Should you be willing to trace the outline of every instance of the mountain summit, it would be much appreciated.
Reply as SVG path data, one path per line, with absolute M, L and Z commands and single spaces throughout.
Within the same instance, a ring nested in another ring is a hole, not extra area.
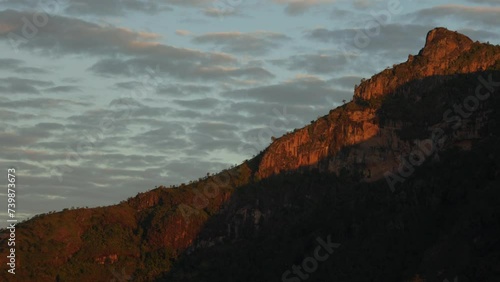
M 280 137 L 256 157 L 237 166 L 193 183 L 172 188 L 159 187 L 113 206 L 88 209 L 78 209 L 39 215 L 17 226 L 17 269 L 15 276 L 1 272 L 2 281 L 295 281 L 420 281 L 422 277 L 431 282 L 457 279 L 461 281 L 499 281 L 500 251 L 498 240 L 500 236 L 500 172 L 500 46 L 474 42 L 464 35 L 440 27 L 428 32 L 425 46 L 418 54 L 361 82 L 355 89 L 353 100 L 331 111 L 311 124 Z M 6 254 L 8 231 L 3 230 L 0 250 Z M 319 250 L 326 252 L 321 262 L 311 260 Z M 0 261 L 5 266 L 7 262 L 5 255 Z
M 380 103 L 389 95 L 400 91 L 410 83 L 420 81 L 427 78 L 425 82 L 420 84 L 418 88 L 433 88 L 437 87 L 449 78 L 462 74 L 467 74 L 489 69 L 497 69 L 500 65 L 500 47 L 474 42 L 464 35 L 441 28 L 437 28 L 430 31 L 427 36 L 426 45 L 417 56 L 410 55 L 408 61 L 394 66 L 364 81 L 355 90 L 354 101 L 332 111 L 326 116 L 317 120 L 312 124 L 283 137 L 278 139 L 264 152 L 258 171 L 259 176 L 263 177 L 308 166 L 318 168 L 323 171 L 337 171 L 360 163 L 360 157 L 368 165 L 366 173 L 370 175 L 372 180 L 380 178 L 387 170 L 396 165 L 398 160 L 388 156 L 381 156 L 375 149 L 404 153 L 401 151 L 403 144 L 396 143 L 393 135 L 395 128 L 384 127 L 379 121 L 381 116 L 378 107 L 356 107 L 360 105 Z M 338 154 L 342 149 L 359 143 L 359 148 L 353 148 L 357 153 L 345 154 Z M 395 127 L 401 127 L 400 120 L 393 120 Z M 373 149 L 368 151 L 367 146 Z
M 434 62 L 444 61 L 448 62 L 452 60 L 457 58 L 461 54 L 469 51 L 473 44 L 473 41 L 468 37 L 457 32 L 450 31 L 445 28 L 435 28 L 427 34 L 425 47 L 421 50 L 420 55 L 425 57 Z
M 415 56 L 409 55 L 407 62 L 397 65 L 378 74 L 362 83 L 355 91 L 355 98 L 370 99 L 393 92 L 397 88 L 404 84 L 414 80 L 432 76 L 458 74 L 470 73 L 487 69 L 496 64 L 500 57 L 496 48 L 490 48 L 485 44 L 474 42 L 466 36 L 459 33 L 450 31 L 444 28 L 437 28 L 430 31 L 427 35 L 425 47 Z

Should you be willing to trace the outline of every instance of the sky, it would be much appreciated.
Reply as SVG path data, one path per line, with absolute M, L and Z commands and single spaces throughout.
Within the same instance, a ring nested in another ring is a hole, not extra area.
M 20 220 L 37 214 L 73 207 L 92 207 L 114 204 L 160 185 L 169 186 L 188 182 L 232 166 L 252 157 L 270 144 L 272 138 L 304 126 L 352 98 L 355 85 L 390 66 L 407 60 L 409 54 L 416 54 L 424 45 L 427 32 L 438 25 L 461 32 L 475 40 L 500 44 L 500 0 L 429 1 L 377 0 L 143 0 L 0 0 L 0 168 L 6 177 L 8 168 L 15 168 L 17 179 L 16 214 Z M 7 199 L 6 186 L 0 193 L 0 217 L 6 218 Z

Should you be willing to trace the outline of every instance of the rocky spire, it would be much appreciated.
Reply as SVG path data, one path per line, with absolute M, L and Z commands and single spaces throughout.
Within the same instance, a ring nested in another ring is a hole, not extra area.
M 500 60 L 500 52 L 491 49 L 500 49 L 500 46 L 493 46 L 477 42 L 473 42 L 470 38 L 455 31 L 451 31 L 445 28 L 439 27 L 428 32 L 424 48 L 420 50 L 419 54 L 415 56 L 410 55 L 407 61 L 391 68 L 383 71 L 362 83 L 355 90 L 355 98 L 360 98 L 366 100 L 391 93 L 399 87 L 410 81 L 436 75 L 458 74 L 469 73 L 486 69 L 491 66 L 496 64 L 496 60 Z

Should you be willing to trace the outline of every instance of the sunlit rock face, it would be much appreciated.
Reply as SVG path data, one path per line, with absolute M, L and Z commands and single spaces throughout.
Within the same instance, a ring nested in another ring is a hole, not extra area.
M 390 120 L 388 125 L 381 128 L 376 113 L 378 107 L 359 108 L 351 105 L 357 101 L 366 101 L 381 99 L 390 94 L 405 92 L 415 95 L 419 92 L 428 91 L 456 75 L 465 74 L 486 70 L 500 63 L 500 47 L 474 42 L 466 36 L 443 28 L 436 28 L 428 33 L 425 46 L 416 56 L 409 55 L 408 61 L 386 70 L 361 83 L 355 90 L 354 101 L 332 111 L 326 116 L 317 120 L 312 124 L 280 138 L 273 142 L 265 152 L 259 167 L 258 175 L 262 178 L 282 172 L 294 170 L 302 167 L 315 168 L 337 172 L 344 167 L 361 163 L 371 180 L 379 178 L 384 172 L 393 168 L 399 161 L 398 157 L 394 158 L 381 153 L 386 150 L 404 153 L 410 152 L 415 145 L 414 141 L 410 142 L 401 140 L 394 132 L 401 130 L 404 122 L 396 120 Z M 464 137 L 474 133 L 463 132 L 477 129 L 481 126 L 475 126 L 474 129 L 461 128 L 460 133 Z M 340 152 L 341 148 L 361 144 L 346 152 Z M 405 86 L 410 82 L 412 86 Z
M 466 36 L 443 28 L 436 28 L 428 33 L 425 46 L 415 57 L 410 55 L 407 62 L 395 66 L 376 75 L 362 83 L 355 91 L 355 97 L 367 100 L 391 93 L 404 84 L 411 81 L 431 76 L 469 73 L 488 69 L 491 66 L 495 65 L 500 58 L 500 54 L 487 46 L 478 42 L 474 42 Z

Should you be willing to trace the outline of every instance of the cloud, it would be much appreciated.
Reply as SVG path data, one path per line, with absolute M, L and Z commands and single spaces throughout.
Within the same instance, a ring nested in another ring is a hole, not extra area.
M 407 24 L 393 23 L 382 26 L 377 34 L 371 34 L 363 28 L 361 29 L 338 29 L 316 28 L 304 31 L 304 37 L 315 42 L 324 43 L 324 45 L 330 48 L 329 52 L 320 52 L 334 58 L 341 65 L 343 69 L 361 76 L 367 76 L 380 71 L 385 67 L 389 67 L 396 63 L 406 61 L 409 54 L 417 54 L 425 43 L 425 35 L 434 27 L 430 20 L 423 24 Z M 466 29 L 458 30 L 473 38 L 483 41 L 492 40 L 494 43 L 498 38 L 498 34 L 493 30 Z M 317 68 L 315 72 L 313 68 L 323 65 L 320 60 L 315 65 L 312 59 L 311 63 L 304 61 L 296 66 L 312 73 L 320 73 Z M 292 59 L 284 62 L 288 63 L 288 67 L 293 66 L 293 62 L 301 60 Z M 328 69 L 328 65 L 325 65 L 324 71 Z M 407 15 L 406 18 L 411 17 Z
M 116 75 L 133 76 L 134 72 L 131 69 L 131 64 L 124 60 L 114 59 L 102 59 L 90 67 L 88 70 L 101 75 Z
M 184 182 L 190 180 L 195 180 L 199 177 L 203 177 L 206 176 L 207 172 L 218 172 L 223 169 L 227 168 L 227 164 L 222 162 L 210 161 L 199 161 L 199 159 L 193 158 L 188 158 L 181 160 L 175 160 L 166 165 L 165 168 L 167 171 L 169 176 L 172 175 L 189 175 L 191 178 L 185 178 Z
M 135 89 L 142 87 L 143 87 L 143 83 L 138 81 L 126 81 L 128 82 L 123 82 L 115 83 L 115 87 L 119 88 L 120 89 L 130 90 Z
M 91 103 L 83 102 L 77 102 L 69 100 L 62 99 L 42 98 L 37 98 L 35 99 L 28 99 L 12 101 L 4 102 L 0 105 L 0 107 L 7 108 L 13 108 L 17 109 L 22 108 L 27 108 L 44 109 L 46 110 L 55 108 L 62 109 L 66 108 L 71 105 L 76 106 L 80 106 L 87 107 L 92 105 Z
M 35 50 L 40 50 L 52 55 L 56 55 L 74 53 L 78 54 L 82 53 L 103 55 L 118 51 L 131 53 L 143 46 L 150 46 L 155 44 L 153 40 L 160 39 L 159 35 L 152 33 L 131 31 L 130 29 L 110 26 L 103 26 L 78 19 L 58 16 L 51 16 L 43 27 L 38 28 L 33 25 L 32 28 L 26 28 L 22 19 L 33 17 L 30 13 L 11 10 L 0 11 L 0 25 L 8 25 L 14 27 L 8 32 L 0 32 L 0 39 L 6 40 L 14 46 L 20 48 L 25 48 Z M 26 34 L 27 30 L 31 34 Z M 18 35 L 13 37 L 12 34 Z
M 285 12 L 290 15 L 299 15 L 304 13 L 313 7 L 326 4 L 330 4 L 336 2 L 336 0 L 272 0 L 276 3 L 286 5 Z
M 17 67 L 24 63 L 22 60 L 7 58 L 1 58 L 0 61 L 0 69 L 7 70 L 9 70 Z
M 231 7 L 232 8 L 220 8 L 210 7 L 203 10 L 204 15 L 209 17 L 216 18 L 220 18 L 224 17 L 241 15 L 238 10 L 235 9 Z
M 63 13 L 71 15 L 91 15 L 103 17 L 110 16 L 124 16 L 133 13 L 138 12 L 152 15 L 156 15 L 160 13 L 174 11 L 174 7 L 192 8 L 209 10 L 208 6 L 218 7 L 216 0 L 165 0 L 161 1 L 139 0 L 65 0 L 56 2 L 59 5 L 53 5 L 53 3 L 48 4 L 43 1 L 37 6 L 41 10 L 43 10 L 51 14 L 58 14 Z M 34 5 L 33 1 L 27 0 L 0 0 L 0 4 L 12 8 L 32 9 Z M 233 5 L 229 4 L 225 6 L 233 7 Z
M 198 7 L 202 7 L 207 5 L 215 1 L 216 0 L 163 0 L 167 3 L 171 5 L 179 6 Z
M 309 39 L 318 42 L 328 44 L 328 46 L 334 46 L 337 50 L 336 54 L 341 55 L 344 59 L 352 62 L 353 57 L 363 61 L 364 64 L 372 64 L 375 60 L 379 58 L 383 60 L 382 65 L 385 65 L 406 59 L 407 55 L 413 53 L 417 53 L 425 43 L 425 34 L 434 27 L 431 26 L 408 24 L 388 24 L 381 27 L 377 34 L 371 34 L 364 29 L 335 29 L 317 28 L 304 32 L 304 36 Z M 359 60 L 358 65 L 351 66 L 355 69 L 359 68 Z M 334 58 L 341 60 L 339 56 Z M 378 54 L 378 57 L 373 56 Z
M 276 60 L 270 62 L 279 66 L 285 66 L 289 70 L 297 71 L 304 70 L 311 73 L 320 74 L 327 74 L 332 73 L 338 71 L 345 65 L 346 61 L 343 55 L 338 55 L 313 54 L 304 54 L 300 55 L 293 55 L 286 59 Z
M 468 2 L 483 4 L 494 5 L 498 5 L 498 1 L 496 0 L 468 0 Z
M 420 42 L 423 37 L 425 41 L 425 35 L 433 26 L 408 24 L 388 24 L 379 28 L 381 30 L 376 34 L 372 34 L 364 29 L 357 29 L 353 28 L 345 29 L 337 29 L 317 28 L 305 31 L 304 36 L 309 39 L 324 43 L 338 43 L 336 44 L 346 43 L 354 48 L 365 49 L 374 48 L 392 49 L 389 47 L 400 46 L 405 48 L 414 46 L 415 42 Z M 361 47 L 356 47 L 355 42 L 355 38 L 362 38 L 369 42 Z
M 498 40 L 500 38 L 500 34 L 496 32 L 489 30 L 484 30 L 468 28 L 463 28 L 458 30 L 458 32 L 466 35 L 472 39 L 482 41 L 480 42 L 485 42 L 489 40 L 500 43 Z
M 13 111 L 2 109 L 0 109 L 0 120 L 8 120 L 12 122 L 16 122 L 22 120 L 31 120 L 36 119 L 36 116 L 32 114 L 22 113 L 20 113 Z
M 280 127 L 285 131 L 308 123 L 312 118 L 316 118 L 318 114 L 323 112 L 325 113 L 335 106 L 328 103 L 318 107 L 310 104 L 284 105 L 281 103 L 246 100 L 232 102 L 227 112 L 213 119 L 225 122 L 231 122 L 240 126 L 242 126 L 240 132 L 245 130 L 245 128 L 266 127 L 270 127 L 271 121 L 278 119 L 282 121 L 273 125 Z
M 187 30 L 177 30 L 174 32 L 178 35 L 183 36 L 188 36 L 192 34 L 191 31 Z
M 197 80 L 222 81 L 232 82 L 236 78 L 244 78 L 251 79 L 266 80 L 275 77 L 272 73 L 260 67 L 234 67 L 197 63 L 195 58 L 190 58 L 194 60 L 185 59 L 178 62 L 168 57 L 164 57 L 156 60 L 146 59 L 141 58 L 125 60 L 115 59 L 102 59 L 88 69 L 98 75 L 127 76 L 143 76 L 147 74 L 146 69 L 150 66 L 156 66 L 158 70 L 155 74 L 159 77 L 156 78 L 161 80 L 161 75 L 166 74 L 177 79 L 190 81 Z M 152 80 L 156 79 L 153 76 Z M 147 89 L 150 86 L 146 85 Z
M 206 53 L 199 51 L 165 45 L 155 42 L 162 37 L 155 33 L 135 31 L 127 28 L 101 25 L 96 24 L 73 18 L 53 16 L 39 32 L 29 40 L 16 39 L 13 44 L 21 48 L 40 50 L 53 55 L 70 54 L 113 55 L 117 53 L 141 56 L 148 55 L 154 57 L 167 57 L 171 60 L 186 60 L 191 59 L 208 63 L 228 63 L 236 61 L 230 55 L 216 53 Z M 24 24 L 21 18 L 32 16 L 28 13 L 11 10 L 0 11 L 0 24 L 7 24 L 14 27 L 11 31 L 21 37 Z M 0 38 L 10 42 L 9 32 L 0 33 Z
M 193 146 L 189 149 L 185 151 L 186 155 L 193 156 L 199 156 L 204 159 L 210 159 L 211 157 L 215 157 L 223 163 L 228 161 L 222 156 L 230 154 L 235 154 L 239 158 L 244 157 L 239 151 L 238 149 L 242 142 L 236 139 L 223 139 L 217 138 L 207 135 L 194 132 L 189 135 L 189 139 Z
M 250 79 L 262 80 L 266 80 L 274 77 L 274 75 L 265 69 L 261 67 L 245 67 L 241 68 L 227 67 L 216 67 L 202 67 L 195 70 L 194 74 L 202 78 L 211 80 L 227 78 L 227 77 L 231 78 L 240 77 Z
M 214 0 L 165 0 L 161 1 L 139 0 L 64 0 L 58 9 L 58 11 L 63 9 L 65 13 L 78 15 L 117 16 L 122 16 L 132 12 L 140 12 L 153 15 L 167 11 L 173 11 L 173 6 L 188 8 L 204 8 L 218 2 Z M 22 0 L 6 0 L 3 2 L 11 7 L 19 7 L 30 8 L 34 5 L 30 1 Z
M 145 107 L 145 105 L 144 105 L 136 100 L 136 99 L 129 97 L 124 97 L 122 98 L 117 98 L 112 100 L 108 105 L 108 106 L 117 108 L 122 107 L 130 108 L 134 107 Z
M 89 14 L 101 16 L 109 15 L 113 15 L 117 16 L 126 14 L 126 12 L 141 12 L 149 14 L 156 14 L 165 11 L 172 11 L 173 9 L 159 2 L 144 0 L 143 1 L 137 0 L 70 0 L 65 10 L 66 13 L 78 15 L 85 14 Z
M 0 70 L 3 70 L 12 73 L 12 72 L 24 74 L 42 74 L 50 72 L 48 70 L 36 67 L 26 67 L 24 61 L 18 59 L 4 58 L 0 58 Z
M 354 0 L 353 2 L 353 6 L 357 8 L 363 9 L 366 8 L 371 7 L 373 1 L 367 0 Z
M 54 16 L 38 34 L 29 40 L 18 39 L 14 44 L 21 49 L 27 49 L 56 56 L 67 54 L 84 54 L 101 57 L 89 70 L 100 76 L 127 76 L 131 77 L 148 76 L 147 69 L 155 69 L 157 77 L 167 75 L 174 78 L 185 80 L 204 80 L 211 79 L 239 83 L 235 78 L 249 80 L 263 80 L 273 78 L 273 74 L 261 67 L 238 67 L 238 60 L 230 55 L 218 52 L 206 52 L 185 48 L 180 48 L 162 44 L 154 41 L 160 39 L 159 34 L 134 31 L 127 28 L 99 25 L 72 18 Z M 266 52 L 275 47 L 282 41 L 288 39 L 284 35 L 266 32 L 254 32 L 256 33 L 240 34 L 233 40 L 222 34 L 211 34 L 195 39 L 201 42 L 216 42 L 221 39 L 224 46 L 233 51 Z M 13 33 L 22 34 L 23 25 L 20 19 L 29 14 L 10 10 L 0 12 L 0 23 L 6 23 L 15 26 Z M 0 39 L 9 40 L 9 33 L 2 33 Z
M 208 122 L 204 121 L 195 124 L 191 129 L 195 131 L 195 132 L 204 136 L 209 136 L 216 140 L 225 139 L 236 140 L 237 138 L 235 133 L 238 129 L 238 127 L 232 124 L 227 123 L 215 122 Z
M 122 16 L 130 12 L 140 12 L 150 14 L 156 14 L 165 11 L 172 11 L 172 9 L 164 3 L 160 3 L 147 0 L 75 0 L 43 1 L 39 1 L 38 5 L 34 5 L 34 1 L 26 0 L 2 0 L 0 3 L 6 7 L 28 9 L 32 9 L 35 7 L 41 11 L 52 14 L 58 14 L 63 12 L 68 14 L 81 15 L 112 16 Z
M 39 128 L 45 130 L 51 131 L 54 130 L 62 130 L 64 129 L 64 125 L 57 123 L 49 123 L 45 122 L 43 123 L 39 123 L 34 127 Z
M 345 94 L 330 87 L 325 81 L 319 80 L 298 78 L 284 83 L 265 86 L 261 86 L 247 89 L 239 89 L 225 92 L 221 94 L 224 97 L 237 100 L 244 100 L 257 101 L 269 103 L 281 103 L 286 100 L 287 105 L 299 105 L 322 106 L 331 103 L 332 100 L 338 100 L 340 101 L 345 98 Z
M 282 34 L 278 33 L 263 31 L 258 31 L 256 32 L 250 32 L 246 33 L 238 32 L 226 32 L 210 33 L 194 37 L 193 42 L 201 44 L 209 43 L 220 47 L 225 52 L 241 54 L 261 55 L 266 54 L 273 50 L 280 47 L 286 41 L 290 40 L 290 38 Z
M 197 85 L 199 84 L 180 84 L 176 84 L 160 85 L 157 89 L 156 93 L 161 95 L 172 96 L 190 96 L 192 97 L 198 94 L 206 94 L 212 91 L 213 87 L 203 84 Z
M 14 72 L 22 74 L 45 74 L 50 72 L 49 70 L 41 68 L 35 67 L 20 67 L 13 70 Z
M 52 86 L 53 84 L 52 82 L 46 81 L 37 80 L 20 78 L 14 77 L 10 77 L 6 78 L 0 78 L 0 93 L 9 94 L 40 94 L 38 87 L 43 87 Z
M 184 107 L 197 110 L 210 109 L 214 108 L 221 103 L 221 101 L 217 99 L 213 98 L 200 98 L 202 99 L 182 100 L 173 100 L 173 102 Z
M 382 0 L 356 0 L 352 1 L 352 6 L 357 9 L 363 9 L 374 8 L 377 6 L 381 6 L 379 7 L 385 6 L 385 8 L 388 4 L 388 1 Z
M 414 22 L 420 22 L 424 21 L 436 25 L 438 19 L 441 20 L 445 18 L 453 19 L 463 24 L 470 25 L 477 27 L 480 26 L 497 28 L 500 24 L 500 7 L 496 7 L 474 6 L 475 7 L 455 4 L 447 4 L 419 10 L 410 14 L 414 18 Z
M 355 85 L 359 85 L 362 78 L 363 77 L 353 75 L 351 76 L 347 75 L 349 76 L 345 76 L 333 78 L 328 81 L 336 87 L 339 87 L 343 89 L 352 90 L 353 90 Z
M 32 135 L 21 135 L 17 133 L 9 132 L 0 132 L 0 144 L 4 147 L 8 147 L 23 146 L 32 144 L 36 142 L 38 138 Z
M 65 93 L 70 92 L 81 91 L 81 89 L 79 87 L 75 86 L 71 86 L 65 85 L 67 86 L 58 86 L 50 88 L 44 90 L 44 92 L 51 93 Z
M 344 34 L 348 31 L 355 34 L 356 30 L 354 29 L 330 29 L 332 30 L 325 28 L 314 28 L 316 29 L 309 30 L 305 32 L 305 37 L 314 40 L 321 42 L 326 43 L 334 42 L 341 39 L 347 34 Z
M 141 147 L 145 149 L 149 148 L 150 151 L 152 147 L 156 150 L 165 152 L 171 150 L 177 151 L 185 149 L 191 145 L 187 142 L 186 131 L 185 126 L 175 122 L 166 123 L 166 124 L 160 128 L 155 129 L 142 133 L 131 138 L 131 139 L 137 147 Z

